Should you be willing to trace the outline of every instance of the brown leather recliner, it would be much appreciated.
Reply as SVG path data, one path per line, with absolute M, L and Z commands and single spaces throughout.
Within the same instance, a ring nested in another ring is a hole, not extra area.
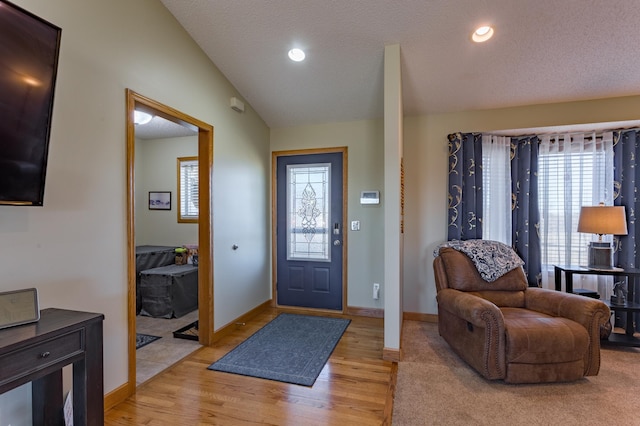
M 602 301 L 583 296 L 538 288 L 529 288 L 522 267 L 512 270 L 491 283 L 482 279 L 471 259 L 461 252 L 452 248 L 442 248 L 433 263 L 437 292 L 439 333 L 456 353 L 483 376 L 490 380 L 502 379 L 508 383 L 533 383 L 570 381 L 597 374 L 600 367 L 600 327 L 610 319 L 610 310 Z

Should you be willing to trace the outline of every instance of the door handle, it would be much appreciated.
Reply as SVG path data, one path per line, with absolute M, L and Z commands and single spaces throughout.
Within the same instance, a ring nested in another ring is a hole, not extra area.
M 335 246 L 339 246 L 341 245 L 341 241 L 339 240 L 334 240 L 333 245 Z

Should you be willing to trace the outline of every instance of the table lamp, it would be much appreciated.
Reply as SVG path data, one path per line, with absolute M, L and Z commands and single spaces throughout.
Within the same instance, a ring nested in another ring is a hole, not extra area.
M 612 269 L 612 248 L 610 243 L 602 241 L 602 234 L 623 235 L 628 235 L 625 211 L 623 206 L 606 206 L 602 203 L 598 206 L 584 206 L 581 208 L 577 232 L 598 234 L 599 238 L 597 242 L 590 242 L 588 256 L 588 268 L 597 269 Z

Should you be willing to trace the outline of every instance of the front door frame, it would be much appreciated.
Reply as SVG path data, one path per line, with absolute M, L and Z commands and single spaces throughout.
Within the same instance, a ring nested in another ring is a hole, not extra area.
M 347 263 L 348 243 L 347 220 L 348 214 L 347 210 L 348 202 L 347 182 L 348 172 L 348 147 L 333 147 L 329 148 L 323 148 L 281 151 L 272 151 L 272 177 L 271 181 L 272 193 L 272 306 L 298 310 L 323 311 L 337 313 L 335 312 L 347 313 L 347 288 L 348 284 L 347 275 Z M 342 222 L 343 226 L 342 241 L 343 256 L 342 257 L 342 311 L 279 305 L 277 301 L 277 260 L 278 256 L 277 245 L 277 163 L 278 157 L 287 156 L 317 154 L 324 154 L 327 153 L 342 153 L 343 159 L 343 174 L 342 191 L 343 213 Z
M 135 393 L 136 381 L 136 296 L 135 243 L 135 126 L 133 121 L 134 111 L 137 108 L 179 124 L 193 129 L 198 132 L 199 196 L 198 245 L 199 258 L 198 271 L 198 319 L 199 343 L 204 346 L 211 346 L 213 341 L 213 237 L 211 195 L 213 160 L 213 126 L 196 119 L 126 88 L 127 190 L 127 231 L 128 287 L 128 378 L 127 395 Z

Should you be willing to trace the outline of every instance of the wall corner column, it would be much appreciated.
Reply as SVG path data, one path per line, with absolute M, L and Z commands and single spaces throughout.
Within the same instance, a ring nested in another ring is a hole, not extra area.
M 400 44 L 385 46 L 384 63 L 384 196 L 384 263 L 385 267 L 384 278 L 385 303 L 384 340 L 383 358 L 392 361 L 400 361 L 400 342 L 403 310 L 402 305 L 402 237 L 400 225 L 401 221 L 401 165 L 403 150 L 403 119 Z

